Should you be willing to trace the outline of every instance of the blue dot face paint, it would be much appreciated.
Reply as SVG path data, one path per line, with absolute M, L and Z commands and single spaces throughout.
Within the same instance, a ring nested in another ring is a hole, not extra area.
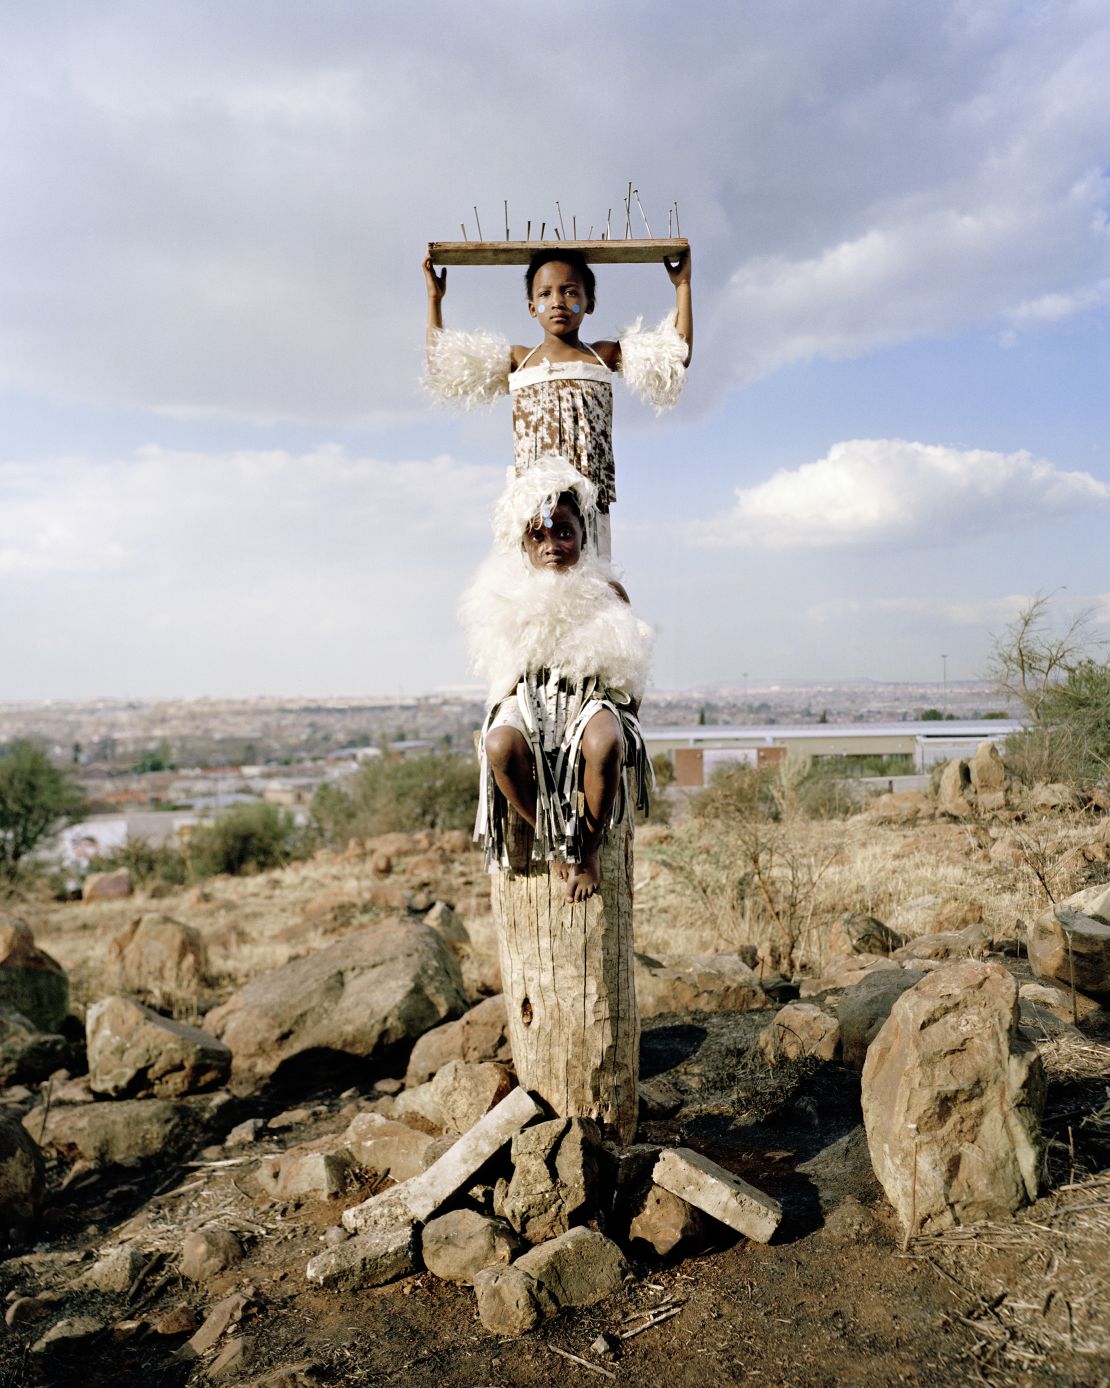
M 581 307 L 577 304 L 572 304 L 571 309 L 572 313 L 577 314 L 581 313 Z

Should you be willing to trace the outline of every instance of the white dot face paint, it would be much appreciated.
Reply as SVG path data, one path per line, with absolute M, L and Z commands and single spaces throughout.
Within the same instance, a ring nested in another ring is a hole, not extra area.
M 543 315 L 546 311 L 546 305 L 536 305 L 536 310 L 538 314 Z

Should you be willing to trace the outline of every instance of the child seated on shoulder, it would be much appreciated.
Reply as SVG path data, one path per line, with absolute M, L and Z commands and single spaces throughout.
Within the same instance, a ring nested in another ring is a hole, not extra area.
M 617 497 L 612 446 L 612 375 L 621 373 L 629 387 L 661 411 L 678 401 L 693 348 L 690 251 L 675 262 L 663 261 L 676 293 L 676 308 L 653 330 L 642 330 L 639 319 L 620 339 L 585 343 L 579 334 L 596 305 L 596 279 L 582 251 L 556 246 L 534 252 L 524 276 L 529 312 L 544 330 L 540 343 L 529 349 L 491 334 L 451 331 L 443 328 L 442 301 L 446 291 L 446 268 L 437 274 L 429 256 L 423 261 L 428 295 L 426 387 L 441 400 L 468 408 L 507 393 L 512 395 L 515 469 L 518 474 L 545 457 L 561 456 L 592 482 L 598 495 L 589 535 L 601 557 L 610 556 L 609 509 Z
M 533 858 L 550 862 L 552 871 L 565 883 L 565 900 L 579 903 L 594 894 L 601 883 L 600 852 L 607 827 L 620 823 L 629 812 L 629 772 L 634 774 L 638 807 L 646 811 L 652 775 L 636 713 L 646 683 L 652 632 L 634 613 L 609 564 L 590 549 L 589 520 L 596 496 L 592 484 L 562 459 L 547 457 L 510 482 L 494 511 L 495 548 L 464 595 L 459 611 L 476 671 L 491 681 L 491 706 L 482 730 L 480 802 L 474 837 L 484 840 L 488 868 L 508 867 L 507 816 L 510 805 L 534 830 Z

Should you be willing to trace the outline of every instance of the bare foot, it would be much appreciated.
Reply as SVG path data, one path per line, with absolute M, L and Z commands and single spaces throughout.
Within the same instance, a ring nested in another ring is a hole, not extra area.
M 551 860 L 549 865 L 551 873 L 562 882 L 566 882 L 569 878 L 571 873 L 572 865 L 566 861 L 556 860 Z
M 565 900 L 572 903 L 584 901 L 597 892 L 601 882 L 601 873 L 598 848 L 584 854 L 581 862 L 572 865 L 567 880 Z

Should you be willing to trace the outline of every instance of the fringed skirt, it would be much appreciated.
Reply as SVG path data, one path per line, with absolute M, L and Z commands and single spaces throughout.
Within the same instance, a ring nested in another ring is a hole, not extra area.
M 496 727 L 511 726 L 521 733 L 531 747 L 536 779 L 536 829 L 531 857 L 535 860 L 581 862 L 586 824 L 584 798 L 581 786 L 581 742 L 588 723 L 601 710 L 609 710 L 619 721 L 623 735 L 623 756 L 617 795 L 608 827 L 624 821 L 631 802 L 629 775 L 634 781 L 636 808 L 647 814 L 654 776 L 631 698 L 621 690 L 601 688 L 593 677 L 573 684 L 553 668 L 525 676 L 513 692 L 492 707 L 484 723 L 480 744 L 480 793 L 474 838 L 484 843 L 486 868 L 491 871 L 510 866 L 507 833 L 508 803 L 496 785 L 486 753 L 486 736 Z

